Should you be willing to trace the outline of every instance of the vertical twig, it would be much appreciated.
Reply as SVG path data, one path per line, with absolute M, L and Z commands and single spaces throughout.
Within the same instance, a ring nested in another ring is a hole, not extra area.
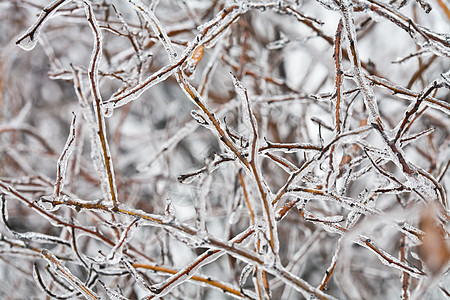
M 109 199 L 114 207 L 116 209 L 118 205 L 117 194 L 117 189 L 115 181 L 114 170 L 108 143 L 106 136 L 106 125 L 103 113 L 101 93 L 100 94 L 98 75 L 98 68 L 102 55 L 102 35 L 93 11 L 92 6 L 88 2 L 84 1 L 86 16 L 94 35 L 94 45 L 89 70 L 88 72 L 91 92 L 93 99 L 94 110 L 96 115 L 97 133 L 101 146 L 103 161 L 105 165 L 107 174 L 109 191 Z

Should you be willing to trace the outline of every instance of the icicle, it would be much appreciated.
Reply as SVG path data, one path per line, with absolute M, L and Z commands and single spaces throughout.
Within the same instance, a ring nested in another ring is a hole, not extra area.
M 112 107 L 103 107 L 103 108 L 102 112 L 105 117 L 108 118 L 112 117 L 114 112 L 114 108 Z
M 253 270 L 254 268 L 255 267 L 251 264 L 247 264 L 243 269 L 239 278 L 239 286 L 242 290 L 244 287 L 248 277 Z
M 239 210 L 233 210 L 229 216 L 228 219 L 228 224 L 233 225 L 238 223 L 240 219 L 241 213 Z

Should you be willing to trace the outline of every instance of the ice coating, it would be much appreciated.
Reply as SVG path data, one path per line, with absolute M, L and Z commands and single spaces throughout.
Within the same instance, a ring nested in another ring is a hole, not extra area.
M 112 289 L 105 286 L 104 287 L 107 292 L 108 296 L 111 300 L 127 300 L 129 299 L 123 296 L 119 293 L 113 290 Z
M 112 107 L 104 107 L 103 110 L 103 115 L 107 118 L 109 118 L 113 116 L 114 110 Z
M 165 295 L 169 292 L 175 287 L 184 282 L 194 275 L 201 267 L 210 263 L 216 260 L 225 253 L 224 252 L 218 251 L 208 250 L 201 255 L 192 263 L 186 266 L 175 274 L 164 281 L 158 284 L 151 287 L 152 291 L 165 291 L 163 292 L 159 292 L 158 295 L 160 297 Z
M 8 212 L 6 208 L 6 200 L 4 197 L 0 197 L 0 208 L 3 221 L 8 232 L 10 232 L 14 237 L 22 240 L 26 240 L 35 241 L 41 243 L 45 243 L 65 245 L 69 244 L 63 239 L 55 236 L 54 236 L 37 232 L 27 232 L 21 233 L 14 230 L 10 227 L 8 220 Z
M 138 10 L 149 24 L 151 25 L 152 29 L 158 37 L 162 43 L 169 57 L 170 62 L 174 64 L 177 54 L 173 46 L 171 41 L 162 25 L 152 10 L 150 9 L 143 3 L 139 0 L 129 0 L 128 2 Z
M 381 2 L 370 0 L 364 0 L 356 2 L 364 6 L 376 5 L 377 9 L 371 9 L 374 13 L 379 15 L 386 19 L 394 20 L 396 24 L 409 33 L 415 42 L 422 47 L 430 50 L 437 55 L 448 57 L 450 56 L 449 38 L 449 34 L 437 33 L 433 32 L 414 23 L 414 21 L 397 11 L 394 11 L 393 7 L 387 4 L 382 4 Z
M 287 1 L 185 1 L 171 0 L 115 4 L 116 15 L 110 2 L 90 2 L 76 2 L 52 19 L 46 43 L 41 32 L 39 42 L 44 51 L 14 55 L 7 46 L 0 67 L 5 89 L 1 127 L 0 196 L 8 201 L 2 222 L 6 230 L 0 237 L 1 256 L 11 267 L 3 285 L 11 298 L 33 297 L 36 289 L 26 283 L 21 290 L 8 288 L 31 279 L 29 268 L 41 250 L 49 246 L 55 257 L 78 277 L 101 298 L 156 298 L 193 299 L 201 295 L 256 299 L 275 298 L 285 299 L 384 298 L 423 288 L 415 279 L 408 281 L 411 272 L 430 280 L 411 258 L 423 234 L 417 226 L 417 212 L 425 201 L 440 204 L 438 222 L 447 223 L 449 214 L 445 209 L 448 185 L 448 85 L 447 61 L 430 50 L 418 49 L 412 37 L 419 33 L 419 44 L 432 38 L 436 48 L 445 36 L 433 33 L 441 7 L 433 4 L 432 15 L 425 15 L 414 1 L 388 4 L 378 0 L 344 3 Z M 75 297 L 80 293 L 50 269 L 40 277 L 37 263 L 35 281 L 51 298 Z M 0 11 L 5 23 L 5 42 L 21 22 L 6 15 L 13 8 Z M 83 112 L 77 118 L 75 132 L 68 131 L 72 109 Z M 25 0 L 13 10 L 35 10 L 37 5 Z M 69 159 L 67 154 L 73 134 L 77 143 Z M 374 118 L 372 101 L 378 105 L 380 120 Z M 114 205 L 110 199 L 116 190 L 121 203 Z M 390 25 L 395 35 L 379 33 Z M 378 289 L 387 279 L 393 282 Z M 117 117 L 108 119 L 114 109 Z
M 138 98 L 147 90 L 153 86 L 167 79 L 171 75 L 175 72 L 175 68 L 171 66 L 170 67 L 164 66 L 158 71 L 147 77 L 142 83 L 137 85 L 131 89 L 117 95 L 113 96 L 109 99 L 103 102 L 104 109 L 112 109 L 120 107 Z
M 204 126 L 208 126 L 209 125 L 208 122 L 204 116 L 200 113 L 194 110 L 192 110 L 191 113 L 191 115 L 197 123 Z
M 192 132 L 198 127 L 198 123 L 194 116 L 194 119 L 186 124 L 182 129 L 178 131 L 160 146 L 156 152 L 151 154 L 152 156 L 148 163 L 146 162 L 142 165 L 138 166 L 137 169 L 139 172 L 143 172 L 149 169 L 153 162 L 157 160 L 164 153 L 172 149 L 186 136 Z
M 232 75 L 233 82 L 237 93 L 239 97 L 242 102 L 242 111 L 244 123 L 247 127 L 249 138 L 250 143 L 249 148 L 250 150 L 249 161 L 253 161 L 256 157 L 255 149 L 258 147 L 257 130 L 258 126 L 257 125 L 256 119 L 253 113 L 251 105 L 251 101 L 249 97 L 248 92 L 239 79 L 233 74 Z M 257 163 L 254 164 L 257 165 Z
M 196 69 L 204 54 L 204 45 L 199 45 L 193 52 L 185 64 L 185 66 L 184 73 L 191 79 L 195 78 L 194 77 L 194 73 Z
M 247 264 L 242 270 L 242 271 L 239 278 L 239 285 L 241 288 L 245 286 L 246 280 L 247 282 L 248 277 L 253 270 L 253 266 L 251 264 Z
M 410 266 L 405 263 L 400 261 L 396 258 L 388 253 L 380 249 L 377 249 L 373 242 L 365 236 L 361 236 L 358 243 L 363 246 L 369 249 L 376 249 L 375 252 L 377 254 L 378 258 L 382 264 L 396 268 L 402 271 L 406 271 L 410 276 L 417 278 L 422 278 L 425 274 L 420 270 L 414 267 Z
M 171 198 L 167 196 L 166 200 L 165 215 L 167 218 L 167 220 L 163 220 L 167 223 L 169 223 L 176 219 L 176 214 L 175 207 Z
M 59 198 L 64 187 L 65 181 L 65 177 L 69 159 L 71 154 L 73 151 L 75 144 L 75 138 L 76 134 L 75 129 L 76 116 L 74 113 L 72 121 L 70 128 L 70 133 L 67 139 L 66 144 L 58 160 L 57 167 L 57 177 L 54 189 L 52 196 L 52 199 Z
M 17 45 L 18 46 L 24 50 L 27 51 L 31 51 L 36 45 L 38 41 L 34 36 L 34 34 L 28 34 L 18 40 Z
M 17 40 L 16 43 L 19 47 L 26 51 L 31 51 L 37 44 L 40 31 L 44 25 L 55 12 L 62 6 L 72 0 L 55 0 L 47 5 L 40 14 L 38 18 L 34 24 L 28 29 L 26 33 Z
M 100 140 L 97 138 L 97 134 L 96 130 L 97 126 L 93 112 L 84 94 L 80 85 L 80 76 L 79 71 L 74 69 L 73 71 L 74 85 L 75 92 L 77 96 L 82 112 L 84 118 L 88 125 L 90 137 L 91 151 L 91 158 L 98 177 L 100 180 L 100 185 L 105 199 L 109 199 L 108 183 L 106 175 L 106 170 L 102 160 L 102 158 L 99 154 L 101 150 Z
M 126 260 L 122 260 L 122 264 L 128 271 L 131 276 L 135 279 L 139 286 L 145 290 L 145 291 L 151 295 L 153 294 L 149 285 L 144 279 L 140 273 L 136 270 L 130 262 Z
M 197 233 L 201 239 L 207 238 L 207 229 L 206 225 L 207 217 L 207 210 L 206 205 L 207 197 L 211 187 L 212 181 L 212 176 L 207 176 L 202 179 L 199 183 L 196 197 L 194 201 L 194 206 L 197 214 L 196 219 L 196 224 L 198 232 Z
M 319 3 L 326 8 L 333 11 L 338 11 L 340 9 L 336 2 L 328 0 L 318 0 L 318 4 Z
M 119 240 L 109 253 L 106 258 L 108 263 L 113 265 L 117 264 L 122 260 L 123 256 L 123 251 L 127 244 L 133 237 L 134 230 L 138 227 L 138 221 L 134 221 L 130 224 L 129 224 L 123 232 Z
M 287 45 L 290 41 L 288 37 L 285 34 L 281 33 L 281 37 L 279 40 L 271 42 L 272 43 L 267 44 L 266 48 L 269 50 L 274 50 L 281 49 Z
M 102 157 L 103 163 L 105 166 L 105 170 L 106 174 L 104 176 L 107 180 L 107 186 L 108 192 L 105 199 L 109 200 L 115 207 L 117 204 L 117 198 L 118 194 L 112 159 L 106 135 L 106 123 L 101 110 L 103 109 L 102 104 L 103 103 L 99 85 L 99 66 L 102 55 L 102 34 L 91 4 L 84 2 L 85 14 L 94 35 L 94 44 L 90 61 L 89 69 L 88 73 L 91 92 L 93 100 L 96 127 L 96 137 L 100 146 L 100 149 L 96 149 Z
M 200 32 L 205 32 L 204 36 L 205 44 L 204 44 L 206 48 L 213 48 L 218 41 L 220 36 L 228 31 L 228 25 L 236 21 L 236 17 L 241 14 L 249 8 L 241 2 L 241 5 L 236 5 L 232 6 L 227 10 L 222 13 L 224 14 L 218 14 L 215 18 L 208 22 L 198 28 Z
M 315 201 L 316 200 L 321 199 L 329 201 L 336 202 L 340 204 L 345 208 L 349 210 L 364 214 L 378 214 L 381 212 L 377 209 L 358 202 L 353 199 L 346 197 L 341 197 L 336 195 L 323 193 L 324 192 L 314 191 L 310 189 L 300 188 L 293 188 L 292 191 L 295 195 L 301 196 L 303 199 Z
M 68 268 L 61 264 L 61 263 L 56 257 L 53 253 L 48 250 L 44 249 L 41 253 L 42 255 L 50 266 L 53 271 L 54 272 L 59 275 L 63 278 L 72 286 L 76 289 L 84 296 L 88 299 L 100 299 L 100 297 L 89 288 L 84 285 L 81 280 L 72 274 Z
M 357 84 L 364 96 L 364 101 L 367 108 L 369 114 L 368 119 L 369 123 L 379 123 L 381 127 L 382 125 L 380 117 L 376 98 L 372 88 L 368 83 L 362 73 L 361 67 L 361 63 L 358 52 L 357 47 L 357 38 L 355 26 L 354 21 L 352 14 L 352 3 L 348 0 L 342 0 L 341 3 L 341 11 L 343 19 L 343 23 L 349 40 L 348 47 L 348 53 L 351 53 L 350 59 L 352 63 L 353 71 L 355 78 Z

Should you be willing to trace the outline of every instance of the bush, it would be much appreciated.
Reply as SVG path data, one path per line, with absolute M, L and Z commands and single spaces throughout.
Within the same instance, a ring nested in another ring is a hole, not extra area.
M 50 4 L 39 1 L 8 0 L 1 3 L 1 150 L 0 183 L 2 216 L 1 239 L 2 298 L 44 297 L 62 299 L 84 296 L 88 299 L 136 299 L 141 298 L 190 299 L 249 298 L 270 299 L 437 299 L 450 297 L 448 221 L 450 78 L 450 36 L 438 32 L 449 32 L 450 9 L 447 2 L 359 0 L 319 1 L 160 1 L 56 0 Z

